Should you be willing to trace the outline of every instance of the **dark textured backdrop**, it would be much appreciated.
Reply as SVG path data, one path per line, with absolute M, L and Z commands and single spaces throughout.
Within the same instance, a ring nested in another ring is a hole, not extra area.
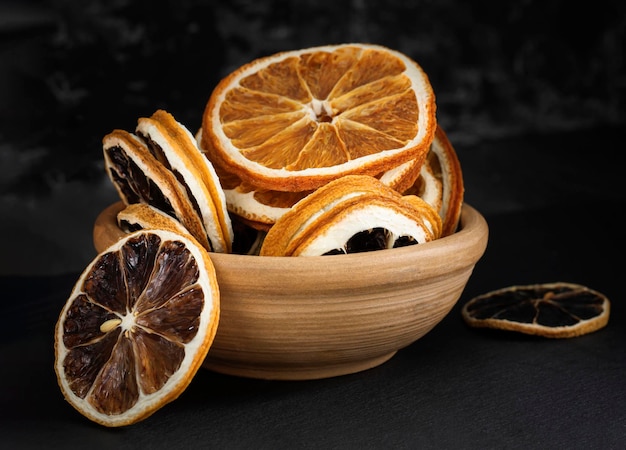
M 0 3 L 0 183 L 1 231 L 11 237 L 0 259 L 0 272 L 58 272 L 81 269 L 94 253 L 89 241 L 94 214 L 116 197 L 103 172 L 100 139 L 114 128 L 134 129 L 137 118 L 164 107 L 194 132 L 199 125 L 203 108 L 213 87 L 222 76 L 251 59 L 279 51 L 318 45 L 358 41 L 381 44 L 402 51 L 418 61 L 430 76 L 438 100 L 438 117 L 466 165 L 468 196 L 478 203 L 479 179 L 473 176 L 467 155 L 484 145 L 520 136 L 541 136 L 567 131 L 594 130 L 621 126 L 626 117 L 626 8 L 621 1 L 598 0 L 592 4 L 559 0 L 529 0 L 494 2 L 489 0 L 389 1 L 250 0 L 211 1 L 49 0 Z M 481 173 L 500 170 L 485 160 Z

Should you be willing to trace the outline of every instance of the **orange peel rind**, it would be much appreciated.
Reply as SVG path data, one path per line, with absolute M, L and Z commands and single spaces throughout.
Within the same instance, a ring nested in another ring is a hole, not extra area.
M 421 67 L 406 55 L 382 46 L 356 43 L 324 46 L 284 52 L 260 58 L 238 68 L 223 79 L 212 92 L 203 115 L 202 145 L 210 159 L 253 186 L 270 190 L 299 192 L 316 189 L 332 180 L 351 174 L 377 175 L 426 154 L 433 139 L 436 127 L 436 108 L 434 92 L 427 76 Z

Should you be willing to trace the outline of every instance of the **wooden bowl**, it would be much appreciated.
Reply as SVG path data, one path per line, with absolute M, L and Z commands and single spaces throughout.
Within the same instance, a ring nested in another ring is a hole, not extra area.
M 376 252 L 316 257 L 267 257 L 212 253 L 220 290 L 221 315 L 216 336 L 204 364 L 205 368 L 226 374 L 256 378 L 289 380 L 322 378 L 353 373 L 377 366 L 388 360 L 399 350 L 413 343 L 432 329 L 445 317 L 460 297 L 477 262 L 485 251 L 488 238 L 488 226 L 482 215 L 466 203 L 463 207 L 459 230 L 453 235 L 424 244 Z M 96 219 L 93 233 L 95 248 L 99 253 L 124 234 L 116 225 L 116 214 L 122 207 L 121 202 L 104 209 Z

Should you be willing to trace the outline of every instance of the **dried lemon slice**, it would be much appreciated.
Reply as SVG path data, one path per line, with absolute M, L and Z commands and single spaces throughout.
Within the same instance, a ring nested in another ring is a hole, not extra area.
M 469 326 L 493 328 L 552 338 L 569 338 L 593 332 L 607 325 L 610 312 L 610 302 L 606 296 L 583 285 L 561 282 L 507 287 L 478 296 L 467 302 L 462 309 L 462 316 Z
M 355 43 L 309 48 L 284 52 L 260 58 L 240 67 L 222 80 L 212 92 L 203 115 L 202 145 L 212 160 L 256 187 L 272 190 L 299 192 L 315 189 L 334 179 L 350 174 L 376 175 L 426 154 L 434 136 L 436 125 L 436 108 L 434 92 L 426 74 L 418 64 L 406 55 L 382 46 Z
M 170 114 L 163 110 L 158 110 L 149 118 L 139 118 L 135 133 L 146 141 L 148 147 L 158 160 L 169 170 L 173 172 L 179 182 L 183 185 L 196 212 L 202 219 L 207 233 L 211 251 L 226 253 L 231 252 L 233 236 L 232 225 L 228 214 L 224 193 L 220 187 L 219 179 L 213 167 L 200 151 L 197 146 L 194 136 Z
M 106 171 L 121 199 L 126 205 L 142 202 L 153 206 L 177 219 L 206 249 L 210 248 L 207 234 L 201 219 L 195 210 L 185 191 L 173 174 L 162 165 L 150 151 L 144 141 L 134 135 L 123 130 L 115 130 L 103 138 L 103 151 Z
M 117 221 L 119 228 L 127 233 L 131 233 L 140 230 L 158 229 L 167 230 L 183 235 L 189 235 L 189 233 L 183 225 L 177 220 L 156 208 L 150 205 L 142 203 L 136 203 L 126 206 L 117 213 Z
M 59 386 L 67 401 L 78 411 L 92 421 L 111 427 L 129 425 L 146 418 L 181 394 L 201 365 L 214 339 L 219 318 L 219 291 L 213 266 L 207 251 L 192 238 L 163 230 L 141 230 L 121 239 L 97 255 L 80 276 L 60 314 L 55 330 L 55 369 Z
M 427 158 L 421 167 L 419 176 L 411 187 L 403 192 L 406 195 L 414 195 L 420 197 L 434 208 L 440 215 L 443 207 L 443 190 L 444 192 L 443 182 L 440 177 L 438 177 L 431 165 L 432 158 Z
M 433 140 L 424 163 L 421 167 L 419 176 L 412 187 L 408 189 L 403 193 L 417 195 L 421 197 L 437 210 L 443 221 L 442 236 L 446 236 L 455 232 L 458 226 L 464 197 L 464 183 L 461 166 L 456 152 L 444 130 L 438 126 Z
M 312 241 L 318 237 L 328 242 L 335 239 L 341 241 L 340 247 L 345 247 L 347 241 L 354 235 L 370 228 L 375 228 L 374 224 L 379 222 L 381 229 L 392 230 L 387 236 L 411 236 L 416 243 L 434 239 L 441 225 L 439 217 L 426 202 L 422 202 L 422 207 L 431 209 L 431 214 L 423 214 L 415 202 L 407 201 L 398 193 L 373 177 L 364 175 L 350 175 L 331 182 L 315 191 L 297 203 L 284 215 L 280 218 L 268 232 L 261 248 L 260 256 L 288 256 L 298 254 L 313 254 L 319 250 L 304 251 L 304 246 L 310 246 Z M 440 222 L 428 225 L 422 221 L 426 217 Z M 335 243 L 331 245 L 335 245 L 330 251 L 338 248 Z M 367 209 L 368 205 L 372 206 L 371 210 Z

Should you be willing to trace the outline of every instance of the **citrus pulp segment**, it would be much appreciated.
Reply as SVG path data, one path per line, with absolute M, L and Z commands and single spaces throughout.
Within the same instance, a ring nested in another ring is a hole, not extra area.
M 260 58 L 240 67 L 222 80 L 212 92 L 203 115 L 202 145 L 211 159 L 254 186 L 277 191 L 302 191 L 313 190 L 334 179 L 353 173 L 375 175 L 426 154 L 433 138 L 436 126 L 436 109 L 434 93 L 427 76 L 417 63 L 404 54 L 381 46 L 357 43 L 318 47 L 284 52 Z
M 55 328 L 55 367 L 58 383 L 66 400 L 84 416 L 100 424 L 113 427 L 128 425 L 144 419 L 181 394 L 201 365 L 214 339 L 219 318 L 219 291 L 213 265 L 206 250 L 193 239 L 164 230 L 141 230 L 133 233 L 115 243 L 97 255 L 81 274 L 61 312 Z

